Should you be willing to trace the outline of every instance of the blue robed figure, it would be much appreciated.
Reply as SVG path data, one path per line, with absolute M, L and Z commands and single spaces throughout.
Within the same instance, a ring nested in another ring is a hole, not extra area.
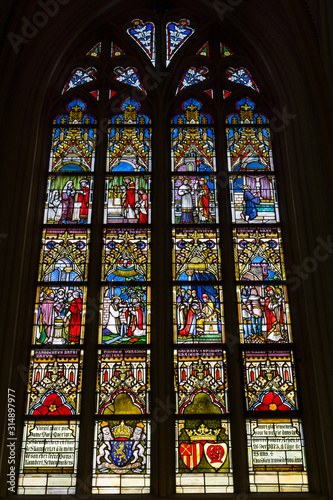
M 257 212 L 256 205 L 260 204 L 260 198 L 257 192 L 257 196 L 255 196 L 251 193 L 251 189 L 250 186 L 245 185 L 243 188 L 244 192 L 245 210 L 245 211 L 240 214 L 241 218 L 248 222 L 249 220 L 253 220 L 257 215 Z

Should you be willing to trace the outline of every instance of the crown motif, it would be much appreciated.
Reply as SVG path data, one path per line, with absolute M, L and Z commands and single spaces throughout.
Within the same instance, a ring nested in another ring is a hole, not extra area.
M 117 439 L 128 439 L 131 437 L 132 433 L 132 428 L 128 426 L 125 425 L 124 421 L 121 421 L 120 425 L 116 426 L 114 426 L 111 430 L 111 432 L 114 438 Z
M 203 424 L 201 424 L 199 428 L 196 430 L 186 430 L 187 433 L 191 441 L 216 441 L 218 433 L 219 433 L 219 429 L 209 429 Z

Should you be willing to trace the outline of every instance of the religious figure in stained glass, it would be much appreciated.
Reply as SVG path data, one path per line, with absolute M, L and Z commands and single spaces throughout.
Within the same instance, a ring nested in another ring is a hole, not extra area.
M 82 229 L 53 229 L 50 228 L 43 231 L 42 248 L 40 259 L 39 274 L 39 280 L 44 282 L 61 281 L 83 281 L 87 279 L 87 269 L 89 250 L 89 245 L 90 231 Z
M 286 287 L 279 284 L 262 285 L 252 284 L 251 285 L 237 286 L 240 332 L 241 330 L 241 341 L 245 343 L 282 342 L 291 342 L 291 330 L 289 308 L 287 297 Z
M 145 343 L 149 342 L 150 332 L 150 287 L 145 287 L 136 285 L 128 286 L 119 284 L 118 286 L 110 287 L 103 287 L 101 296 L 102 302 L 100 333 L 100 343 L 109 344 Z
M 173 230 L 173 279 L 180 281 L 215 281 L 221 279 L 220 255 L 219 248 L 219 234 L 218 230 L 208 229 L 192 229 L 182 228 Z
M 38 287 L 36 300 L 34 321 L 33 340 L 37 345 L 46 344 L 58 345 L 82 343 L 85 317 L 86 288 L 72 285 L 62 285 L 60 286 L 42 286 Z
M 205 113 L 200 113 L 203 104 L 196 99 L 190 98 L 181 105 L 185 113 L 174 116 L 172 123 L 171 136 L 172 134 L 172 152 L 171 156 L 172 166 L 172 171 L 187 172 L 211 172 L 216 170 L 215 161 L 214 130 L 212 126 L 213 121 L 211 116 Z
M 227 147 L 228 167 L 229 171 L 246 171 L 250 170 L 261 171 L 274 171 L 270 135 L 270 131 L 268 127 L 268 121 L 266 116 L 262 114 L 254 113 L 256 105 L 250 98 L 246 97 L 236 102 L 235 106 L 239 113 L 234 113 L 227 116 L 226 123 Z
M 121 281 L 125 282 L 132 281 L 149 281 L 150 277 L 150 230 L 146 229 L 135 229 L 130 228 L 126 229 L 104 229 L 104 245 L 102 261 L 102 281 Z
M 220 350 L 204 349 L 181 349 L 174 352 L 175 374 L 176 413 L 183 414 L 200 414 L 204 413 L 213 414 L 213 413 L 222 414 L 226 413 L 227 409 L 227 401 L 226 397 L 227 391 L 226 360 L 226 354 Z
M 80 402 L 82 371 L 82 353 L 76 350 L 56 351 L 52 350 L 38 350 L 32 351 L 30 364 L 28 388 L 27 409 L 27 413 L 39 416 L 71 415 L 80 413 Z
M 281 232 L 279 228 L 249 226 L 246 228 L 238 228 L 233 230 L 234 238 L 234 251 L 236 278 L 237 280 L 254 281 L 267 281 L 276 280 L 280 281 L 285 279 L 284 261 L 282 246 Z M 256 292 L 253 289 L 252 294 Z
M 192 223 L 214 223 L 218 222 L 218 218 L 216 190 L 216 179 L 212 176 L 203 176 L 199 177 L 189 176 L 172 177 L 172 222 L 185 224 Z
M 174 288 L 174 338 L 176 343 L 218 342 L 222 342 L 223 325 L 222 296 L 222 288 L 201 282 L 197 284 L 191 283 L 192 284 L 185 283 Z
M 279 223 L 279 215 L 275 179 L 273 176 L 257 175 L 248 175 L 246 176 L 234 176 L 230 177 L 230 193 L 232 217 L 232 221 L 238 223 L 244 223 L 244 221 L 250 223 Z
M 289 411 L 298 409 L 296 385 L 294 370 L 294 362 L 293 353 L 289 351 L 259 352 L 243 352 L 244 366 L 245 393 L 247 409 L 253 411 Z
M 48 179 L 44 218 L 44 223 L 75 224 L 83 224 L 90 223 L 91 219 L 92 191 L 92 177 L 70 176 L 53 176 Z
M 104 223 L 139 223 L 146 224 L 150 222 L 150 177 L 128 176 L 114 176 L 106 178 L 105 190 Z
M 150 403 L 149 399 L 150 383 L 150 351 L 137 350 L 104 350 L 99 352 L 99 366 L 97 382 L 97 403 L 98 413 L 103 415 L 114 414 L 143 414 L 149 412 Z

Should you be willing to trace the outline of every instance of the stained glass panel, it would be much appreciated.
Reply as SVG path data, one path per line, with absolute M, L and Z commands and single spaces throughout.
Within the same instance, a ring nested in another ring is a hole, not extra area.
M 207 78 L 206 74 L 208 73 L 208 68 L 204 67 L 200 67 L 196 69 L 196 68 L 192 66 L 188 68 L 187 68 L 183 74 L 181 81 L 177 88 L 176 93 L 177 94 L 181 91 L 190 86 L 194 84 L 196 84 L 206 80 Z
M 36 350 L 31 352 L 30 368 L 29 372 L 27 406 L 26 413 L 37 416 L 45 416 L 74 415 L 80 413 L 80 403 L 81 393 L 83 353 L 77 350 Z
M 75 87 L 95 80 L 96 78 L 95 73 L 97 72 L 96 68 L 90 67 L 86 69 L 80 68 L 75 69 L 71 74 L 69 79 L 65 85 L 63 89 L 62 94 L 63 94 L 67 91 Z
M 22 447 L 17 493 L 29 495 L 40 494 L 55 494 L 64 495 L 75 494 L 76 488 L 76 480 L 78 453 L 79 423 L 75 421 L 62 422 L 52 421 L 45 422 L 31 421 L 26 421 L 24 424 Z
M 151 149 L 150 145 L 151 135 L 151 129 L 144 127 L 124 127 L 118 128 L 114 127 L 109 130 L 109 149 L 107 155 L 107 170 L 114 172 L 142 172 L 151 170 Z M 141 121 L 146 115 L 142 115 Z
M 193 420 L 180 420 L 176 422 L 176 493 L 233 493 L 233 484 L 230 435 L 230 426 L 228 421 L 211 419 L 209 420 L 202 420 L 200 418 Z
M 207 342 L 214 343 L 224 341 L 223 299 L 222 294 L 222 288 L 203 282 L 197 284 L 191 283 L 192 284 L 185 283 L 174 288 L 173 293 L 173 309 L 174 343 L 203 343 Z
M 123 55 L 125 55 L 125 52 L 118 46 L 113 42 L 111 42 L 111 58 L 116 57 Z
M 135 87 L 139 89 L 143 92 L 146 93 L 146 91 L 143 87 L 141 81 L 138 71 L 135 67 L 127 67 L 125 68 L 120 66 L 115 68 L 114 67 L 114 72 L 116 75 L 114 79 L 120 82 L 121 83 Z
M 196 55 L 206 56 L 209 57 L 209 42 L 207 42 L 197 51 Z
M 173 230 L 173 279 L 179 281 L 215 281 L 221 279 L 220 250 L 219 252 L 219 231 L 211 229 L 194 229 L 181 228 Z
M 204 176 L 200 177 L 190 176 L 178 176 L 172 178 L 172 223 L 218 223 L 218 215 L 216 189 L 216 178 L 212 176 Z
M 69 127 L 65 125 L 53 129 L 53 136 L 49 167 L 49 172 L 89 172 L 94 170 L 95 154 L 95 132 L 93 128 L 79 128 Z
M 174 369 L 176 374 L 175 381 L 176 403 L 176 413 L 181 414 L 223 414 L 228 411 L 227 390 L 226 353 L 220 349 L 194 349 L 180 349 L 174 351 Z
M 155 45 L 155 27 L 153 23 L 149 22 L 143 23 L 143 21 L 139 19 L 132 20 L 132 27 L 127 30 L 127 32 L 138 44 L 150 59 L 153 65 L 155 65 L 156 54 Z
M 39 274 L 39 281 L 52 282 L 62 281 L 66 282 L 83 281 L 87 279 L 87 271 L 89 248 L 90 231 L 83 229 L 53 229 L 49 228 L 43 231 L 42 248 L 40 259 Z
M 249 227 L 239 228 L 233 230 L 234 240 L 234 250 L 236 279 L 247 281 L 267 281 L 276 280 L 280 281 L 285 279 L 284 261 L 282 246 L 281 230 L 278 228 L 247 226 Z
M 190 21 L 187 19 L 181 19 L 178 23 L 174 21 L 167 23 L 166 28 L 166 47 L 167 53 L 166 66 L 168 66 L 172 58 L 179 49 L 188 39 L 195 31 L 194 29 L 190 27 Z
M 102 281 L 121 281 L 125 282 L 134 281 L 149 281 L 150 277 L 150 230 L 146 229 L 135 229 L 130 228 L 126 229 L 104 229 L 104 245 L 102 263 Z
M 88 56 L 92 56 L 98 58 L 100 58 L 101 52 L 102 43 L 100 42 L 99 42 L 90 49 L 86 55 Z
M 118 286 L 103 287 L 101 291 L 101 304 L 99 334 L 99 343 L 108 344 L 133 344 L 150 343 L 150 337 L 151 299 L 151 292 L 150 287 L 146 287 L 134 284 L 131 286 L 119 284 Z
M 85 224 L 91 222 L 91 214 L 93 187 L 93 182 L 92 177 L 72 176 L 53 176 L 48 178 L 44 216 L 44 224 L 48 223 L 73 224 Z
M 150 201 L 150 177 L 136 176 L 111 176 L 106 178 L 105 185 L 104 223 L 141 223 L 143 224 L 150 223 L 151 216 Z
M 269 420 L 250 420 L 246 421 L 248 445 L 248 455 L 250 490 L 252 492 L 308 492 L 308 482 L 304 446 L 304 440 L 302 424 L 301 420 L 295 419 L 289 419 L 277 420 L 271 419 Z
M 264 343 L 272 342 L 287 343 L 292 342 L 290 318 L 289 306 L 286 287 L 280 284 L 261 285 L 255 284 L 249 285 L 237 286 L 238 308 L 239 323 L 241 339 L 241 343 Z
M 73 285 L 50 286 L 41 286 L 37 288 L 34 316 L 33 338 L 32 343 L 37 345 L 48 344 L 57 345 L 74 344 L 83 342 L 84 327 L 86 314 L 86 287 Z
M 102 415 L 119 414 L 142 414 L 149 413 L 150 407 L 150 351 L 136 349 L 126 350 L 108 350 L 98 351 L 98 361 L 99 367 L 97 381 L 97 412 Z
M 151 465 L 150 456 L 150 443 L 151 437 L 150 422 L 143 420 L 104 420 L 95 423 L 94 453 L 92 483 L 92 494 L 146 494 L 150 493 L 150 469 Z
M 279 223 L 279 214 L 276 187 L 275 177 L 262 175 L 249 175 L 247 176 L 234 176 L 230 177 L 230 198 L 231 202 L 232 222 L 241 223 L 247 222 L 252 223 Z
M 254 90 L 259 92 L 259 90 L 250 73 L 247 69 L 242 67 L 238 68 L 233 68 L 231 67 L 226 70 L 227 75 L 227 79 L 233 82 L 244 85 L 253 89 Z
M 224 43 L 220 42 L 220 48 L 221 56 L 222 58 L 232 56 L 230 55 L 234 55 L 234 54 Z
M 248 410 L 261 411 L 289 411 L 298 409 L 293 351 L 271 351 L 267 352 L 257 351 L 248 351 L 243 353 L 246 403 Z

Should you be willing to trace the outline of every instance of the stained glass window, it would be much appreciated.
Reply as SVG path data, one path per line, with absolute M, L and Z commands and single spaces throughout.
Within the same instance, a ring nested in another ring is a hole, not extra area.
M 243 91 L 261 97 L 253 76 L 245 67 L 229 67 L 235 55 L 223 41 L 200 38 L 193 52 L 194 60 L 182 62 L 178 57 L 195 30 L 188 18 L 164 22 L 165 65 L 180 64 L 179 78 L 172 88 L 170 135 L 170 163 L 165 167 L 165 144 L 159 124 L 151 121 L 154 98 L 146 77 L 152 73 L 133 61 L 136 54 L 150 59 L 147 68 L 161 63 L 156 35 L 157 24 L 143 16 L 125 22 L 120 40 L 127 53 L 107 36 L 100 43 L 92 38 L 84 67 L 74 69 L 62 91 L 63 112 L 54 118 L 48 169 L 46 164 L 41 243 L 33 319 L 18 488 L 18 494 L 77 494 L 80 435 L 90 434 L 90 491 L 94 494 L 152 494 L 151 474 L 158 451 L 156 410 L 160 410 L 159 390 L 167 373 L 173 373 L 173 399 L 167 410 L 174 440 L 165 451 L 168 458 L 174 452 L 175 494 L 234 494 L 234 467 L 241 442 L 234 437 L 242 417 L 244 425 L 243 457 L 247 447 L 249 492 L 308 492 L 300 393 L 297 377 L 297 353 L 293 343 L 278 195 L 278 173 L 274 169 L 269 119 Z M 156 216 L 154 204 L 163 191 L 155 180 L 162 172 L 169 191 L 160 214 Z M 223 69 L 226 90 L 213 80 L 214 53 Z M 166 242 L 165 256 L 170 268 L 155 256 L 156 233 Z M 241 392 L 244 405 L 238 417 L 230 394 L 233 383 Z M 168 336 L 169 353 L 158 368 L 157 349 L 161 353 L 162 333 Z M 170 308 L 154 296 L 158 278 L 165 286 Z M 110 82 L 103 75 L 101 86 L 91 60 L 94 56 L 98 71 L 108 59 Z M 232 381 L 235 344 L 238 349 L 240 383 Z M 214 106 L 225 105 L 225 144 L 218 110 Z M 85 390 L 92 395 L 90 409 L 84 405 Z M 152 154 L 152 142 L 160 149 L 158 158 Z M 169 329 L 160 323 L 170 313 Z M 233 321 L 226 305 L 235 305 Z
M 265 173 L 273 170 L 269 123 L 266 116 L 255 112 L 256 104 L 246 96 L 235 103 L 238 113 L 228 115 L 226 121 L 229 178 L 230 204 L 233 226 L 233 237 L 240 337 L 242 345 L 247 344 L 243 351 L 244 394 L 247 414 L 257 411 L 258 419 L 249 418 L 246 422 L 247 431 L 249 484 L 251 492 L 303 492 L 308 490 L 302 423 L 298 417 L 300 409 L 295 369 L 295 357 L 293 349 L 283 250 L 282 232 L 280 226 L 276 178 Z

